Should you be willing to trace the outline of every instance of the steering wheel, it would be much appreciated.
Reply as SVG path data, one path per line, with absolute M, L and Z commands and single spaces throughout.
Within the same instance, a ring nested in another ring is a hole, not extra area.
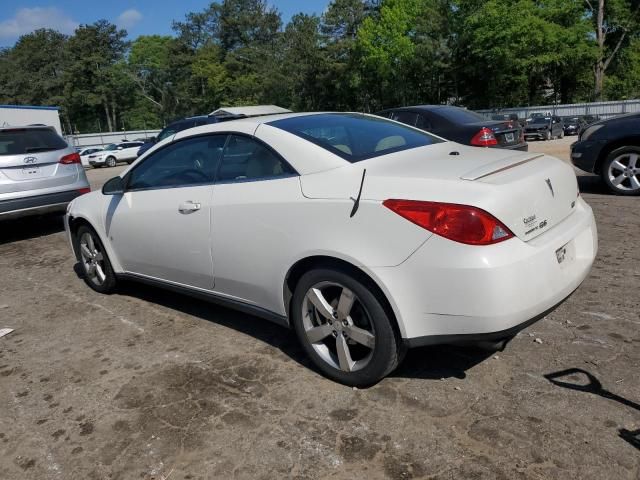
M 180 173 L 181 178 L 182 177 L 191 177 L 193 180 L 198 181 L 206 182 L 210 181 L 210 180 L 209 176 L 205 173 L 199 170 L 195 169 L 188 169 Z

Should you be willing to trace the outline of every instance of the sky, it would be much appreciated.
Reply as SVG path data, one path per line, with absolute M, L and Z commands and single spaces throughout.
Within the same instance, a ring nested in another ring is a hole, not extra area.
M 129 32 L 129 38 L 133 39 L 140 35 L 151 34 L 172 34 L 171 25 L 172 20 L 182 20 L 187 12 L 203 11 L 211 0 L 180 0 L 176 1 L 150 0 L 125 1 L 121 0 L 94 1 L 80 0 L 59 0 L 55 1 L 37 0 L 23 0 L 16 2 L 0 0 L 0 47 L 12 46 L 20 36 L 39 28 L 51 28 L 70 35 L 79 24 L 89 24 L 100 19 L 108 20 Z M 300 12 L 322 14 L 330 0 L 268 0 L 268 3 L 279 10 L 285 23 L 295 14 Z

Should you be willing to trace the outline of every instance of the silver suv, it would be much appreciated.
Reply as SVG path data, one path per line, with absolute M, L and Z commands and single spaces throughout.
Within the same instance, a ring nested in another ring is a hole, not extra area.
M 17 217 L 60 211 L 64 212 L 68 203 L 78 196 L 91 191 L 78 153 L 59 136 L 53 128 L 42 126 L 27 126 L 25 127 L 0 127 L 0 220 Z

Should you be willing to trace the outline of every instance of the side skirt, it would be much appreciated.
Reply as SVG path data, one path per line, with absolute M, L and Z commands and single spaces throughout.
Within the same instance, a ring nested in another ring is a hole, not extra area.
M 237 300 L 226 297 L 210 292 L 203 291 L 135 274 L 129 273 L 122 273 L 116 275 L 118 279 L 127 280 L 146 284 L 151 286 L 165 289 L 213 303 L 218 305 L 262 318 L 287 328 L 290 328 L 289 319 L 285 316 L 276 313 L 266 309 Z

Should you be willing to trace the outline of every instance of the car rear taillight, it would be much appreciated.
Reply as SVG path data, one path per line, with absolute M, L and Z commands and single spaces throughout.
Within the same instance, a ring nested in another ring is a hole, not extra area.
M 81 163 L 81 159 L 79 154 L 75 152 L 64 156 L 60 158 L 59 163 L 64 164 L 79 164 Z
M 91 188 L 87 187 L 86 188 L 82 188 L 77 190 L 78 191 L 80 195 L 86 194 L 91 192 Z
M 497 145 L 498 142 L 493 132 L 489 128 L 483 127 L 480 131 L 473 136 L 470 143 L 474 146 L 481 146 L 485 147 Z
M 485 211 L 475 207 L 465 205 L 435 202 L 389 199 L 383 202 L 384 206 L 413 223 L 443 237 L 454 241 L 471 245 L 491 245 L 511 238 L 515 235 L 501 222 Z

